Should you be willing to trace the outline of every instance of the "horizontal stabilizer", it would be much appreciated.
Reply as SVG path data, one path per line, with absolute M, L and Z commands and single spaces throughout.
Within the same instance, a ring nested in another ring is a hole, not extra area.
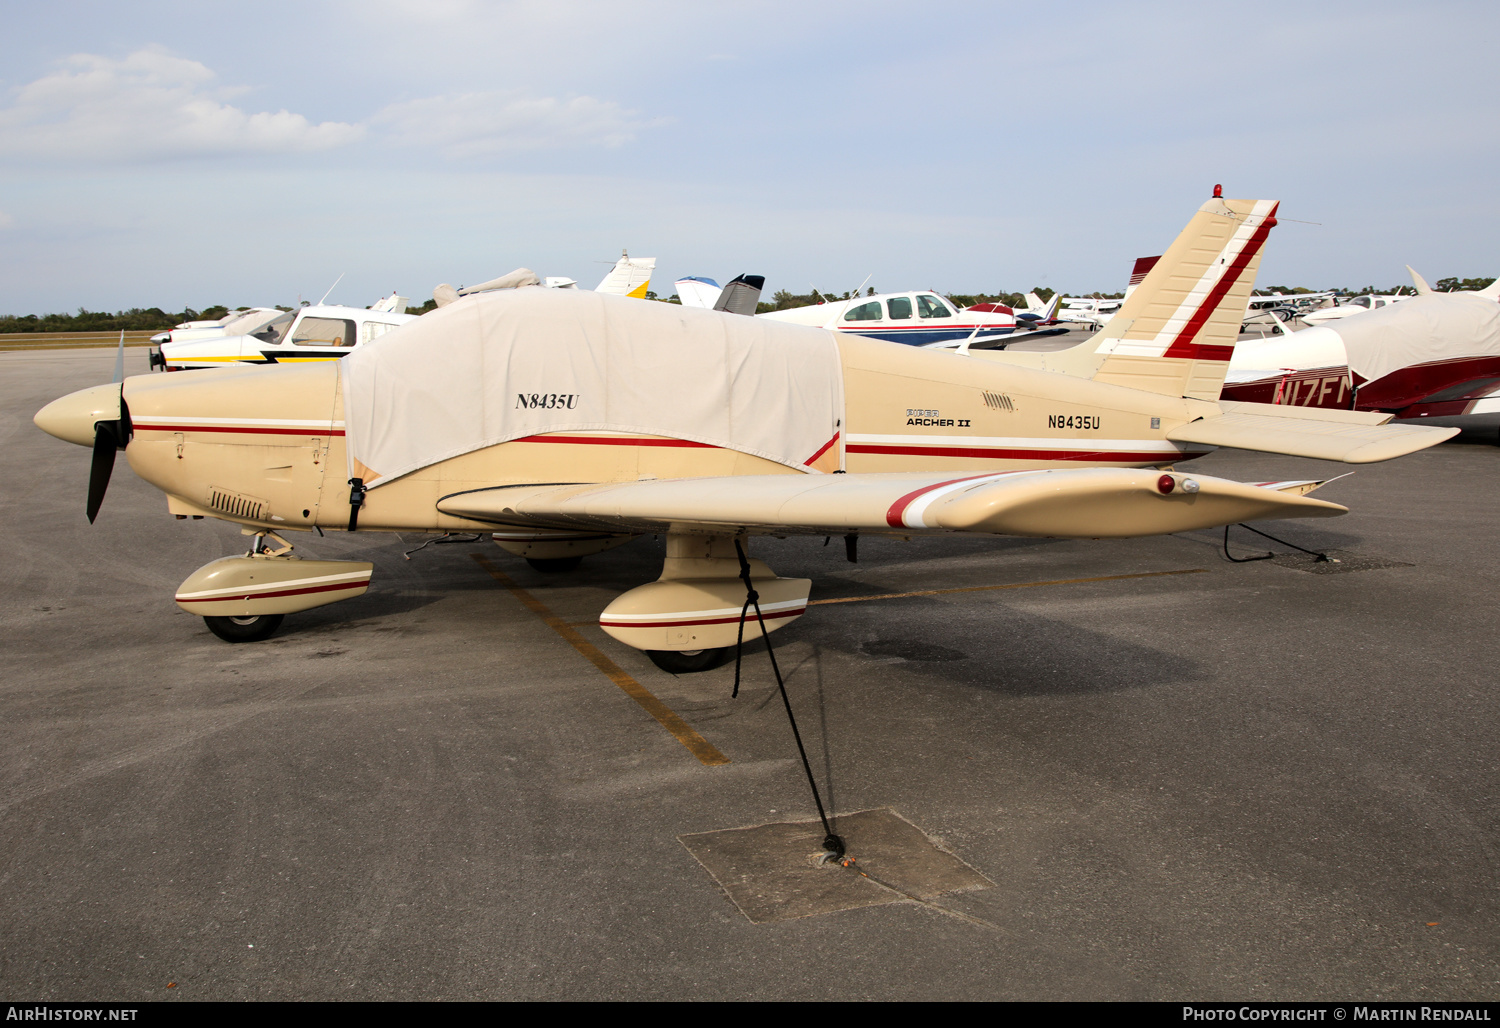
M 1166 433 L 1170 441 L 1197 443 L 1351 463 L 1368 463 L 1382 461 L 1424 449 L 1454 436 L 1459 429 L 1385 424 L 1391 416 L 1380 412 L 1358 412 L 1244 403 L 1223 403 L 1224 413 L 1187 423 Z
M 739 476 L 563 486 L 551 485 L 499 487 L 452 494 L 437 502 L 441 513 L 488 523 L 640 533 L 692 530 L 828 535 L 864 531 L 906 535 L 915 532 L 962 532 L 1049 537 L 1127 537 L 1169 533 L 1260 519 L 1334 516 L 1347 512 L 1345 507 L 1300 495 L 1299 491 L 1250 485 L 1212 477 L 1146 470 L 1100 468 L 1007 472 L 955 477 L 951 473 Z

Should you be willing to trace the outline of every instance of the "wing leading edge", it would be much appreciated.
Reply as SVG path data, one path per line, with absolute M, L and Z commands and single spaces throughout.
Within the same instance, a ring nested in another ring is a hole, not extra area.
M 802 534 L 969 532 L 1005 535 L 1094 538 L 1154 535 L 1261 519 L 1338 516 L 1348 508 L 1305 496 L 1317 483 L 1253 485 L 1207 476 L 1138 469 L 1099 468 L 991 473 L 967 476 L 931 473 L 743 476 L 574 485 L 520 485 L 476 490 L 444 496 L 436 505 L 443 514 L 494 524 L 636 533 L 684 532 Z

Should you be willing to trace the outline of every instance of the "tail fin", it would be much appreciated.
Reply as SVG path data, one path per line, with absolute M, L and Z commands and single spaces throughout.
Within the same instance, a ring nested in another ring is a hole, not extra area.
M 1422 276 L 1409 265 L 1406 268 L 1412 278 L 1416 292 L 1420 295 L 1428 295 L 1432 293 L 1432 289 Z
M 713 306 L 713 310 L 750 316 L 755 314 L 765 280 L 764 276 L 743 274 L 738 276 L 724 287 Z
M 1224 200 L 1216 197 L 1204 204 L 1093 341 L 1095 358 L 1102 358 L 1093 379 L 1164 394 L 1217 401 L 1249 299 L 1267 235 L 1275 223 L 1275 200 Z
M 1478 291 L 1476 295 L 1493 300 L 1500 300 L 1500 278 L 1497 278 L 1490 286 Z
M 1124 295 L 1127 300 L 1134 291 L 1144 280 L 1146 276 L 1161 259 L 1161 255 L 1153 257 L 1136 258 Z
M 645 298 L 651 275 L 655 268 L 656 258 L 630 258 L 625 252 L 614 267 L 604 278 L 596 289 L 597 292 L 628 296 L 636 298 Z
M 1039 296 L 1034 292 L 1029 292 L 1025 294 L 1025 311 L 1029 313 L 1035 313 L 1040 314 L 1044 306 Z M 1055 299 L 1057 294 L 1053 294 Z

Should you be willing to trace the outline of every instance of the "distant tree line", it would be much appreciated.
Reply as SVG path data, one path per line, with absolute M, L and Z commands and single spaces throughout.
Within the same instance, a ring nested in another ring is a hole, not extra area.
M 0 315 L 0 333 L 28 333 L 166 330 L 183 321 L 219 319 L 230 311 L 225 306 L 215 305 L 201 311 L 188 308 L 176 313 L 166 312 L 158 308 L 134 308 L 113 313 L 91 311 L 80 307 L 76 315 L 56 313 L 41 315 Z
M 163 331 L 185 321 L 220 319 L 231 311 L 223 305 L 214 305 L 201 310 L 186 308 L 179 312 L 166 312 L 159 308 L 133 308 L 113 313 L 90 311 L 81 307 L 75 315 L 57 313 L 40 315 L 0 315 L 0 333 L 53 333 L 129 331 Z M 760 301 L 756 312 L 761 313 L 855 298 L 852 292 L 821 291 L 815 289 L 807 294 L 795 294 L 787 290 L 775 291 L 770 302 Z M 994 294 L 945 294 L 958 305 L 966 307 L 982 303 L 998 303 L 1013 307 L 1025 306 L 1024 293 L 998 292 Z M 1483 290 L 1495 282 L 1493 277 L 1462 278 L 1446 277 L 1435 280 L 1432 287 L 1438 292 Z M 1330 291 L 1344 295 L 1411 293 L 1410 285 L 1383 288 L 1367 285 L 1359 288 L 1337 288 Z M 1255 295 L 1300 294 L 1323 291 L 1305 287 L 1269 286 L 1254 290 Z M 419 307 L 406 307 L 406 314 L 420 315 L 436 308 L 436 300 L 429 299 Z M 1053 290 L 1039 286 L 1032 289 L 1045 303 L 1055 294 Z M 1103 299 L 1120 299 L 1124 293 L 1093 293 L 1079 295 Z M 679 297 L 674 293 L 663 302 L 680 303 Z M 661 300 L 654 292 L 647 292 L 648 299 Z M 871 286 L 864 295 L 875 295 L 876 290 Z

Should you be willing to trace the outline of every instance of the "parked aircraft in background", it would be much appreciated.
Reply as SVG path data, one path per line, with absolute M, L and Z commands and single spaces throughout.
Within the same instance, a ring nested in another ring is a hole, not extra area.
M 189 321 L 177 324 L 171 330 L 152 336 L 149 341 L 157 346 L 167 342 L 211 338 L 254 331 L 281 313 L 280 308 L 268 307 L 255 307 L 231 312 L 219 319 Z
M 690 276 L 677 280 L 674 284 L 678 298 L 683 306 L 724 311 L 742 315 L 754 315 L 764 286 L 764 276 L 741 274 L 722 287 L 712 279 L 702 277 Z
M 1398 302 L 1411 299 L 1413 295 L 1403 295 L 1399 293 L 1392 295 L 1367 294 L 1347 299 L 1336 305 L 1309 311 L 1299 314 L 1305 325 L 1312 326 L 1323 325 L 1374 310 L 1390 306 Z
M 1038 325 L 1057 323 L 1056 312 L 1061 298 L 1055 292 L 1051 299 L 1044 303 L 1035 292 L 1027 292 L 1025 296 L 1025 306 L 1011 309 L 1018 322 L 1025 321 Z M 982 304 L 975 304 L 969 310 L 982 310 L 986 306 Z
M 949 301 L 929 290 L 859 297 L 761 314 L 760 318 L 797 325 L 826 328 L 845 334 L 866 336 L 916 346 L 927 346 L 968 342 L 978 346 L 1016 331 L 1016 319 L 1007 306 L 991 304 L 959 310 Z
M 291 311 L 275 310 L 252 319 L 231 323 L 237 334 L 162 343 L 150 353 L 150 367 L 171 371 L 241 364 L 256 365 L 336 360 L 354 347 L 370 341 L 417 317 L 405 313 L 407 298 L 394 294 L 369 309 L 330 305 L 310 305 Z
M 1480 296 L 1492 300 L 1500 300 L 1500 278 L 1498 278 L 1488 286 L 1479 290 L 1461 290 L 1446 292 L 1442 295 L 1454 295 L 1460 293 Z M 1407 269 L 1413 280 L 1416 291 L 1419 295 L 1425 295 L 1436 292 L 1429 285 L 1421 275 L 1408 265 Z
M 58 438 L 94 448 L 86 514 L 95 518 L 119 450 L 139 476 L 164 491 L 170 515 L 235 521 L 255 537 L 249 554 L 212 561 L 180 586 L 176 602 L 231 642 L 265 638 L 286 615 L 365 592 L 371 563 L 296 559 L 277 531 L 329 529 L 439 532 L 503 529 L 505 548 L 556 571 L 640 533 L 666 536 L 662 576 L 619 595 L 599 616 L 602 630 L 671 671 L 706 670 L 736 641 L 786 624 L 806 611 L 810 580 L 783 578 L 743 553 L 753 535 L 846 535 L 923 535 L 955 532 L 1074 538 L 1148 535 L 1272 518 L 1338 516 L 1345 508 L 1307 496 L 1320 482 L 1240 483 L 1174 468 L 1220 445 L 1360 463 L 1392 458 L 1447 439 L 1454 431 L 1384 424 L 1388 415 L 1219 402 L 1219 393 L 1276 204 L 1217 198 L 1204 205 L 1088 353 L 1033 353 L 1039 368 L 907 347 L 841 330 L 843 313 L 896 300 L 944 302 L 933 293 L 893 294 L 831 306 L 836 331 L 576 291 L 517 288 L 464 297 L 337 361 L 179 376 L 138 376 L 61 397 L 36 414 L 36 425 Z M 752 581 L 763 621 L 745 615 Z
M 651 277 L 656 265 L 656 258 L 632 258 L 622 249 L 622 255 L 596 288 L 594 292 L 645 299 Z M 573 289 L 579 288 L 575 279 L 550 276 L 541 281 L 546 287 Z M 479 291 L 478 287 L 460 291 L 465 294 Z
M 1500 304 L 1475 292 L 1459 293 L 1428 293 L 1362 312 L 1327 325 L 1316 326 L 1259 341 L 1241 343 L 1235 350 L 1223 391 L 1224 399 L 1307 407 L 1388 412 L 1398 420 L 1473 430 L 1500 428 Z

